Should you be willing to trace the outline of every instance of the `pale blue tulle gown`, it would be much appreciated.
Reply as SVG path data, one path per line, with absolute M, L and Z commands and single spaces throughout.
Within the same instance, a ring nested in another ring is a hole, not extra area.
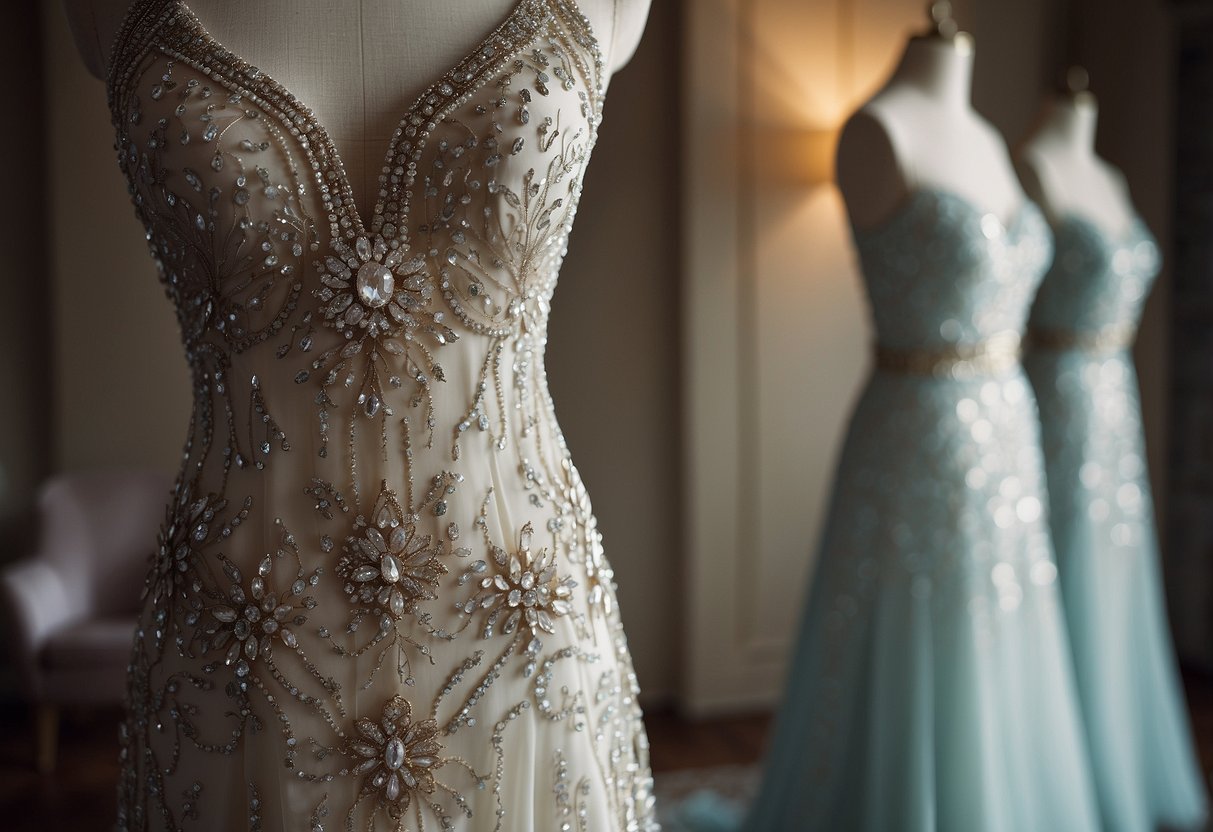
M 1050 516 L 1079 689 L 1105 832 L 1152 832 L 1157 828 L 1198 829 L 1207 813 L 1205 788 L 1196 762 L 1165 613 L 1143 439 L 1137 378 L 1129 349 L 1144 301 L 1160 265 L 1157 246 L 1140 220 L 1123 234 L 1110 236 L 1077 215 L 1055 221 L 1056 257 L 1034 304 L 1030 321 L 1032 337 L 1024 362 L 1040 404 L 1050 501 Z
M 1051 259 L 1051 234 L 1038 208 L 1026 201 L 1013 219 L 1004 221 L 947 191 L 916 189 L 891 220 L 855 236 L 877 333 L 876 368 L 858 403 L 839 462 L 833 498 L 759 794 L 743 826 L 749 832 L 888 832 L 1091 832 L 1099 827 L 1046 511 L 1045 476 L 1035 398 L 1018 360 L 1018 343 L 1034 293 Z

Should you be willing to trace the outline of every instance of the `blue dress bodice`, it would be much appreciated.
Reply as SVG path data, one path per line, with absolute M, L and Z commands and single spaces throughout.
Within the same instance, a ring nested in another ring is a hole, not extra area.
M 1025 201 L 1013 219 L 1006 221 L 982 210 L 963 197 L 939 188 L 913 190 L 894 217 L 873 228 L 853 231 L 879 344 L 896 349 L 928 349 L 980 342 L 1002 333 L 1023 331 L 1030 304 L 1052 254 L 1051 235 L 1042 214 L 1033 203 Z
M 1041 286 L 1029 317 L 1033 329 L 1092 336 L 1113 330 L 1132 332 L 1138 324 L 1143 306 L 1160 267 L 1160 255 L 1153 237 L 1141 219 L 1135 219 L 1129 229 L 1121 235 L 1109 235 L 1088 220 L 1076 215 L 1067 215 L 1054 222 L 1056 257 Z

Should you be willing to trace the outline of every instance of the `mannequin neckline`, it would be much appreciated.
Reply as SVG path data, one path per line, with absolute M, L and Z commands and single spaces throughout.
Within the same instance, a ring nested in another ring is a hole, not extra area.
M 938 38 L 917 36 L 909 39 L 900 60 L 886 84 L 886 90 L 901 87 L 911 88 L 950 107 L 971 109 L 972 50 L 961 50 L 954 43 Z
M 1097 108 L 1092 97 L 1089 102 L 1076 98 L 1058 97 L 1050 102 L 1037 128 L 1037 135 L 1044 141 L 1061 148 L 1066 152 L 1087 156 L 1095 156 L 1095 142 L 1098 114 Z

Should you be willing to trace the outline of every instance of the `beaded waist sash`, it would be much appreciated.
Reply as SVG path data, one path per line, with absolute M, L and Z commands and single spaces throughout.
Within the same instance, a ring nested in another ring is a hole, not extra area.
M 1005 374 L 1019 365 L 1021 340 L 1017 332 L 1004 332 L 981 341 L 938 346 L 930 348 L 914 349 L 890 348 L 877 344 L 875 348 L 875 361 L 877 369 L 889 372 L 958 379 Z
M 1028 348 L 1054 351 L 1111 352 L 1129 349 L 1135 341 L 1136 331 L 1133 326 L 1116 326 L 1094 331 L 1074 331 L 1033 328 L 1028 332 Z

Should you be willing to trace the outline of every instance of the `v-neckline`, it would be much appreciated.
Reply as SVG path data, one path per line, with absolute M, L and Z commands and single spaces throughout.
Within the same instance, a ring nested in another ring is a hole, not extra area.
M 146 5 L 136 0 L 129 4 L 115 38 L 107 74 L 107 87 L 112 95 L 118 72 L 137 61 L 154 44 L 156 34 L 169 16 L 165 13 L 168 8 L 178 9 L 196 30 L 202 45 L 226 57 L 257 86 L 256 92 L 270 91 L 278 96 L 291 110 L 304 115 L 311 125 L 309 141 L 319 143 L 331 160 L 328 166 L 335 177 L 345 215 L 354 228 L 346 233 L 347 237 L 366 236 L 376 233 L 388 219 L 384 211 L 398 187 L 384 182 L 375 198 L 371 215 L 364 219 L 359 208 L 342 158 L 326 127 L 311 108 L 284 84 L 228 48 L 211 33 L 184 0 L 170 0 L 159 10 L 160 18 L 147 35 L 144 47 L 128 57 L 123 48 L 135 23 L 135 11 Z M 469 82 L 481 80 L 487 67 L 499 65 L 526 49 L 553 15 L 547 0 L 516 0 L 503 20 L 418 95 L 411 105 L 402 112 L 392 136 L 388 138 L 380 164 L 387 168 L 393 167 L 401 139 L 409 134 L 417 119 L 431 123 L 453 103 L 479 85 L 465 89 Z M 494 45 L 508 34 L 521 33 L 508 52 L 499 56 Z M 582 14 L 582 20 L 595 52 L 598 48 L 587 18 Z M 407 228 L 401 227 L 397 236 L 407 246 Z M 533 25 L 524 27 L 532 10 L 535 14 Z M 469 63 L 475 63 L 474 69 L 463 69 Z M 568 0 L 575 8 L 577 0 Z

